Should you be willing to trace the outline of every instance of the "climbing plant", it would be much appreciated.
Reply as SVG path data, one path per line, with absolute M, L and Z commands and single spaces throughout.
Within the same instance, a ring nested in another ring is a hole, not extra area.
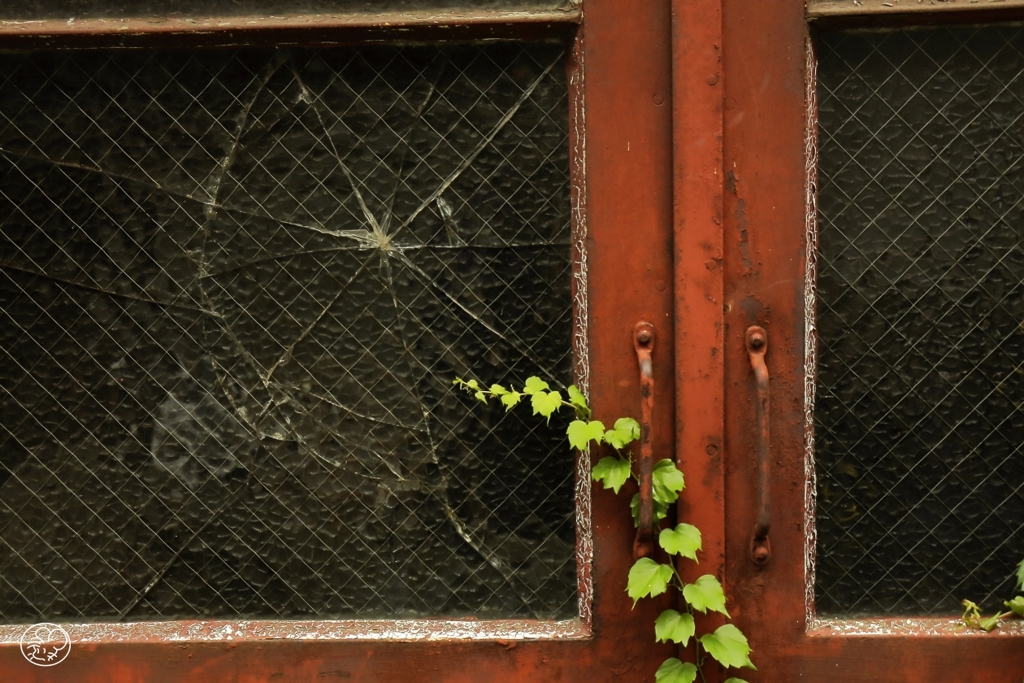
M 677 571 L 673 557 L 677 556 L 696 563 L 702 546 L 699 528 L 680 521 L 675 527 L 660 529 L 657 542 L 669 557 L 668 564 L 646 557 L 636 560 L 626 578 L 626 591 L 633 601 L 661 595 L 672 589 L 680 591 L 684 611 L 665 609 L 654 622 L 654 637 L 657 642 L 673 642 L 686 649 L 693 641 L 693 660 L 688 662 L 674 657 L 665 660 L 655 674 L 656 683 L 692 683 L 700 675 L 703 680 L 703 664 L 708 655 L 726 667 L 754 669 L 747 639 L 735 625 L 727 622 L 711 632 L 698 635 L 694 613 L 718 612 L 729 619 L 723 587 L 715 576 L 706 574 L 687 584 Z M 618 494 L 628 479 L 637 481 L 629 446 L 640 437 L 640 425 L 631 417 L 619 417 L 610 428 L 593 417 L 586 398 L 576 386 L 570 385 L 564 395 L 537 376 L 527 378 L 521 390 L 496 384 L 486 386 L 474 379 L 455 378 L 454 383 L 485 404 L 498 399 L 508 412 L 527 400 L 534 414 L 549 421 L 553 414 L 564 408 L 574 411 L 575 419 L 566 427 L 570 448 L 585 452 L 592 445 L 609 445 L 616 454 L 601 458 L 592 469 L 592 479 Z M 658 528 L 685 487 L 684 475 L 671 459 L 661 459 L 653 467 L 654 524 Z M 630 505 L 635 526 L 639 526 L 639 494 L 634 494 Z M 731 677 L 725 683 L 746 683 L 741 678 Z
M 983 617 L 980 608 L 975 602 L 965 598 L 961 603 L 964 609 L 961 618 L 965 626 L 990 632 L 996 628 L 1003 619 L 1010 617 L 1024 617 L 1024 595 L 1017 595 L 1013 599 L 1004 601 L 1004 606 L 1009 608 L 1005 611 L 999 612 L 989 617 Z M 1015 587 L 1018 593 L 1024 592 L 1024 559 L 1017 566 Z

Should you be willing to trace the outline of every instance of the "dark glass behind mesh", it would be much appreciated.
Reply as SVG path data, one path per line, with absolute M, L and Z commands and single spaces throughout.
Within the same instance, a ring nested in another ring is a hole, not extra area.
M 213 617 L 394 616 L 448 615 L 568 617 L 576 614 L 574 459 L 564 444 L 564 426 L 482 405 L 451 387 L 456 375 L 518 382 L 538 370 L 560 383 L 572 380 L 566 82 L 559 45 L 494 43 L 484 46 L 159 52 L 101 51 L 0 55 L 0 619 L 9 622 Z
M 532 10 L 552 9 L 567 6 L 568 0 L 291 0 L 284 2 L 280 0 L 4 0 L 0 5 L 0 19 L 17 20 L 119 18 L 156 17 L 198 17 L 247 15 L 276 16 L 317 13 L 328 14 L 347 14 L 351 13 L 372 14 L 387 12 L 433 10 Z
M 823 34 L 819 43 L 820 138 L 818 319 L 819 351 L 815 420 L 818 496 L 816 602 L 819 613 L 830 615 L 954 613 L 966 597 L 993 608 L 1013 595 L 1012 569 L 1024 555 L 1024 373 L 1024 172 L 1024 33 L 1020 28 L 993 26 Z

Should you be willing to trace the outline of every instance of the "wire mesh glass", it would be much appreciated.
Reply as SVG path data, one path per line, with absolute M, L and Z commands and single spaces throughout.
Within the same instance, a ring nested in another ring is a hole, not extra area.
M 483 406 L 451 387 L 455 375 L 519 382 L 537 370 L 558 383 L 572 381 L 567 94 L 562 47 L 548 44 L 491 43 L 486 45 L 273 50 L 35 52 L 0 54 L 0 618 L 8 622 L 216 617 L 304 617 L 448 615 L 562 617 L 576 615 L 574 460 L 557 425 Z
M 819 345 L 815 423 L 818 496 L 816 602 L 819 614 L 934 614 L 959 612 L 961 599 L 970 598 L 991 609 L 1013 595 L 1013 568 L 1024 555 L 1024 380 L 1024 249 L 1024 31 L 1012 25 L 825 34 L 819 41 L 818 93 L 820 104 L 818 327 Z

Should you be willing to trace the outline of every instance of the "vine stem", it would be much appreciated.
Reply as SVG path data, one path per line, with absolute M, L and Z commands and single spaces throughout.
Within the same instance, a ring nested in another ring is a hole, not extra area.
M 579 419 L 585 419 L 589 421 L 592 417 L 592 412 L 589 407 L 583 407 L 566 400 L 562 399 L 559 408 L 568 407 L 574 411 Z M 481 386 L 474 388 L 470 386 L 468 382 L 462 381 L 458 381 L 457 385 L 470 393 L 480 392 L 489 398 L 500 398 L 500 394 L 495 393 L 488 388 Z M 527 396 L 525 392 L 515 392 Z
M 695 661 L 698 673 L 703 683 L 708 683 L 703 670 L 703 665 L 705 657 L 701 655 L 701 650 L 700 641 L 694 636 L 694 645 Z
M 529 377 L 523 391 L 508 390 L 500 385 L 482 386 L 474 379 L 469 380 L 455 379 L 454 384 L 472 394 L 477 399 L 486 404 L 493 398 L 500 398 L 506 409 L 506 413 L 528 396 L 533 396 L 534 414 L 539 414 L 549 419 L 552 414 L 563 407 L 568 407 L 574 412 L 578 421 L 587 421 L 586 430 L 590 430 L 593 426 L 592 413 L 585 396 L 581 395 L 575 386 L 568 387 L 571 400 L 566 400 L 561 397 L 561 392 L 548 390 L 550 385 L 535 377 Z M 721 662 L 720 657 L 707 649 L 697 636 L 694 609 L 692 605 L 687 601 L 684 590 L 688 585 L 683 580 L 676 566 L 676 559 L 670 557 L 670 565 L 672 575 L 669 585 L 675 586 L 679 593 L 684 607 L 690 618 L 690 624 L 693 628 L 694 654 L 693 664 L 702 683 L 708 683 L 703 667 L 708 655 Z M 589 444 L 590 440 L 595 440 L 599 445 L 603 441 L 613 446 L 621 456 L 622 447 L 608 438 L 612 431 L 605 432 L 603 439 L 600 433 L 596 436 L 591 436 L 589 431 L 573 435 L 574 425 L 570 425 L 568 432 L 570 439 L 570 444 L 578 448 L 583 453 L 587 453 L 588 445 L 578 447 L 577 444 L 581 441 L 580 436 L 587 437 L 584 443 Z M 610 484 L 611 475 L 605 473 L 596 477 L 595 481 L 603 481 L 606 489 L 613 488 L 618 494 L 619 488 L 626 479 L 620 471 L 616 476 L 615 483 Z M 632 426 L 628 428 L 629 439 L 619 437 L 616 441 L 620 439 L 626 444 L 638 438 L 639 427 L 633 419 Z M 739 636 L 743 639 L 744 655 L 748 655 L 750 650 L 745 638 L 740 631 Z M 638 476 L 630 468 L 628 476 L 634 480 L 639 481 Z M 746 663 L 739 665 L 754 668 L 748 657 L 744 656 Z M 621 418 L 615 424 L 614 430 L 617 432 L 625 428 L 620 428 L 618 423 L 626 418 Z M 674 660 L 677 664 L 679 660 L 672 658 L 667 660 L 662 664 L 662 668 Z M 634 565 L 634 569 L 638 567 L 641 561 L 651 562 L 649 558 L 643 558 Z M 673 487 L 672 491 L 677 491 L 684 486 L 681 478 L 678 487 Z M 670 635 L 664 639 L 680 643 L 674 636 Z M 558 403 L 554 404 L 547 400 L 557 395 Z M 669 555 L 684 555 L 680 550 L 673 552 L 669 550 Z M 963 619 L 966 623 L 970 610 L 965 609 Z M 722 608 L 714 608 L 716 612 L 720 611 L 728 617 L 728 613 Z M 654 588 L 649 586 L 646 594 L 650 595 Z M 514 395 L 510 401 L 504 398 L 510 394 Z M 538 383 L 543 383 L 544 390 L 538 388 Z M 542 404 L 538 402 L 538 398 L 542 398 L 546 401 Z M 606 458 L 597 464 L 602 467 Z M 627 462 L 632 463 L 632 459 L 627 455 Z M 717 582 L 719 594 L 722 587 Z M 633 593 L 631 588 L 627 588 L 632 597 Z M 602 430 L 605 424 L 598 422 Z M 657 635 L 657 620 L 654 628 Z M 678 469 L 673 463 L 673 467 L 678 473 Z M 1001 613 L 996 619 L 1005 616 Z M 498 391 L 493 391 L 490 387 L 494 387 Z M 659 519 L 665 518 L 663 513 Z M 622 476 L 621 482 L 617 477 Z M 634 524 L 638 523 L 634 517 Z M 690 675 L 688 670 L 685 675 Z M 696 560 L 695 556 L 690 559 Z
M 703 670 L 703 666 L 706 656 L 701 654 L 701 646 L 700 641 L 695 632 L 693 637 L 694 645 L 694 663 L 696 667 L 702 683 L 707 683 L 707 679 Z M 682 589 L 685 584 L 676 567 L 674 560 L 670 565 L 672 568 L 674 581 L 677 589 L 682 597 Z M 694 611 L 691 605 L 684 598 L 683 603 L 689 615 L 695 619 Z

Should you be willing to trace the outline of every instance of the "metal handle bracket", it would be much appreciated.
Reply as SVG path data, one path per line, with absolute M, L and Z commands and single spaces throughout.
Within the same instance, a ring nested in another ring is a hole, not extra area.
M 647 322 L 638 322 L 634 328 L 633 341 L 640 372 L 641 409 L 640 432 L 640 457 L 638 465 L 639 485 L 639 503 L 638 526 L 633 547 L 633 554 L 635 559 L 652 555 L 654 550 L 653 472 L 652 421 L 654 402 L 654 385 L 652 355 L 654 344 L 654 326 Z
M 769 374 L 765 359 L 768 344 L 766 331 L 761 326 L 751 326 L 746 329 L 745 344 L 751 366 L 755 376 L 757 389 L 756 412 L 756 424 L 757 430 L 756 445 L 757 477 L 757 516 L 750 547 L 751 558 L 756 564 L 763 565 L 770 559 L 771 553 L 769 534 L 771 523 L 770 492 L 770 407 Z

